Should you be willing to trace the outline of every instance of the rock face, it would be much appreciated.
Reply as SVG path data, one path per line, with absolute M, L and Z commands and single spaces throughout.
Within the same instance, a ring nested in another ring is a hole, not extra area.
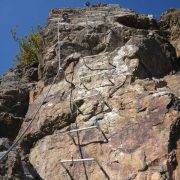
M 15 138 L 18 133 L 19 130 L 22 123 L 22 121 L 26 114 L 29 104 L 29 92 L 26 84 L 22 83 L 18 75 L 18 72 L 14 71 L 10 71 L 3 77 L 0 88 L 0 137 L 6 137 L 11 139 L 12 140 Z
M 29 103 L 29 91 L 32 85 L 34 84 L 29 83 L 27 76 L 22 76 L 22 69 L 18 69 L 11 70 L 5 74 L 1 80 L 0 91 L 0 156 L 4 154 L 9 148 L 12 144 L 12 142 L 16 137 L 18 134 L 21 127 L 21 125 L 26 114 L 28 109 Z M 5 162 L 3 162 L 0 166 L 0 179 L 22 179 L 27 176 L 25 176 L 24 171 L 22 167 L 23 161 L 21 161 L 20 152 L 16 147 L 9 155 Z
M 123 179 L 132 178 L 136 179 L 157 178 L 161 179 L 165 178 L 169 179 L 178 175 L 178 171 L 173 172 L 176 168 L 176 140 L 170 135 L 176 132 L 175 137 L 179 138 L 179 122 L 177 108 L 172 105 L 171 89 L 163 87 L 158 88 L 155 82 L 151 81 L 139 81 L 134 84 L 128 85 L 117 91 L 109 98 L 110 93 L 109 86 L 96 88 L 100 90 L 103 97 L 103 101 L 100 94 L 94 97 L 87 99 L 84 98 L 97 92 L 97 90 L 87 90 L 82 88 L 82 90 L 74 90 L 74 103 L 80 99 L 85 101 L 79 108 L 83 114 L 77 114 L 76 121 L 79 127 L 88 127 L 94 125 L 99 124 L 102 130 L 105 134 L 109 142 L 104 142 L 104 138 L 101 132 L 97 129 L 95 129 L 79 133 L 79 141 L 81 145 L 83 158 L 95 157 L 108 175 L 110 179 Z M 40 139 L 31 150 L 30 155 L 30 161 L 43 179 L 69 179 L 68 175 L 59 162 L 63 159 L 80 158 L 78 149 L 69 135 L 61 132 L 67 129 L 57 130 L 64 126 L 64 123 L 68 124 L 66 117 L 69 117 L 69 107 L 66 106 L 68 100 L 59 100 L 59 103 L 52 98 L 42 108 L 41 116 L 36 124 L 31 128 L 30 137 L 36 136 L 42 134 L 38 138 Z M 105 175 L 96 162 L 87 162 L 85 165 L 89 179 L 105 179 Z M 85 170 L 82 164 L 75 164 L 71 166 L 65 164 L 71 175 L 76 179 L 85 179 Z M 101 84 L 101 78 L 96 77 L 91 81 L 85 84 L 95 88 L 95 84 Z M 61 83 L 53 85 L 53 89 L 61 93 L 60 89 L 65 86 Z M 82 72 L 85 67 L 80 64 L 77 68 L 77 72 Z M 76 132 L 72 135 L 77 143 L 78 141 Z M 59 110 L 66 114 L 63 116 L 59 114 Z M 70 128 L 76 128 L 75 124 L 71 124 Z M 52 91 L 52 95 L 58 93 Z M 98 65 L 95 63 L 93 67 L 94 68 Z M 52 132 L 55 127 L 56 131 Z
M 178 72 L 173 74 L 177 60 L 176 52 L 156 20 L 149 16 L 137 14 L 133 11 L 115 6 L 104 5 L 83 9 L 55 9 L 50 12 L 48 24 L 42 33 L 44 44 L 43 58 L 40 59 L 38 71 L 39 81 L 31 85 L 28 89 L 29 102 L 28 112 L 23 111 L 20 117 L 26 116 L 19 132 L 19 136 L 26 128 L 41 104 L 41 108 L 22 141 L 19 147 L 12 152 L 16 157 L 11 166 L 7 166 L 11 160 L 9 155 L 2 168 L 4 173 L 0 175 L 4 178 L 13 176 L 19 179 L 25 178 L 38 179 L 64 179 L 82 180 L 87 179 L 97 180 L 101 179 L 124 180 L 128 179 L 145 180 L 161 180 L 168 179 L 178 180 L 180 176 L 179 166 L 180 128 L 180 118 L 179 114 L 180 106 L 180 76 Z M 68 13 L 68 19 L 62 19 L 59 27 L 61 46 L 59 55 L 57 41 L 57 27 L 55 22 L 49 19 L 63 16 Z M 11 138 L 11 136 L 3 134 L 0 143 L 0 151 L 6 152 L 8 141 L 5 137 Z M 61 57 L 61 70 L 55 83 L 51 85 L 52 81 L 58 70 L 58 56 Z M 94 158 L 87 161 L 76 163 L 76 159 L 87 159 Z M 15 161 L 18 171 L 10 171 Z M 82 131 L 66 133 L 77 128 Z M 63 160 L 70 160 L 70 162 L 60 162 Z M 9 125 L 2 130 L 12 127 Z M 48 97 L 43 101 L 48 92 Z
M 175 50 L 172 45 L 168 42 L 166 37 L 160 35 L 163 33 L 159 29 L 156 20 L 144 15 L 140 15 L 130 10 L 114 7 L 110 7 L 106 7 L 86 9 L 55 9 L 51 11 L 49 17 L 50 19 L 54 18 L 59 17 L 59 14 L 69 14 L 70 23 L 62 22 L 60 26 L 61 54 L 61 58 L 64 59 L 73 53 L 81 53 L 82 56 L 97 54 L 103 52 L 111 52 L 125 45 L 130 39 L 134 38 L 134 42 L 130 41 L 140 48 L 140 51 L 147 50 L 144 54 L 148 52 L 152 60 L 152 64 L 148 59 L 146 63 L 151 63 L 151 66 L 167 66 L 158 69 L 158 71 L 152 76 L 163 76 L 173 70 L 172 66 L 175 60 L 176 55 Z M 56 73 L 57 61 L 57 45 L 55 44 L 57 41 L 57 31 L 56 22 L 50 20 L 43 35 L 44 39 L 45 49 L 44 54 L 39 66 L 41 77 L 43 76 L 46 80 L 52 78 Z M 139 52 L 138 56 L 142 56 L 141 59 L 143 58 L 143 52 Z M 147 71 L 151 67 L 145 67 Z M 141 27 L 144 25 L 146 27 Z
M 176 49 L 177 57 L 180 57 L 180 34 L 179 30 L 180 26 L 180 9 L 171 9 L 167 11 L 161 16 L 161 18 L 160 25 L 162 29 L 167 30 L 169 33 L 169 39 L 171 43 L 175 48 Z

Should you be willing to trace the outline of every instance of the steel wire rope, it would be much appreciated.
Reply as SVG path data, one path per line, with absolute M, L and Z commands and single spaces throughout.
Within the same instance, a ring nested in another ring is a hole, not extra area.
M 59 62 L 58 71 L 51 84 L 43 100 L 40 105 L 37 109 L 33 117 L 32 116 L 32 120 L 29 123 L 25 129 L 20 135 L 21 136 L 18 136 L 10 147 L 0 158 L 0 163 L 4 161 L 4 160 L 8 155 L 18 144 L 23 138 L 26 133 L 27 132 L 34 121 L 41 108 L 46 101 L 47 98 L 52 88 L 52 87 L 56 80 L 59 75 L 60 71 L 61 69 L 62 71 L 61 64 L 60 53 L 58 58 L 59 60 Z M 59 20 L 58 22 L 58 28 L 57 26 L 58 34 L 58 43 L 60 46 L 59 39 L 60 39 L 59 32 Z M 60 47 L 58 49 L 60 52 Z
M 59 75 L 60 69 L 59 69 L 56 76 L 55 77 L 50 86 L 43 100 L 35 113 L 32 119 L 27 126 L 20 136 L 17 138 L 6 152 L 6 153 L 3 154 L 0 158 L 0 164 L 8 155 L 18 144 L 24 136 L 29 129 L 31 125 L 34 121 L 41 108 L 45 102 L 52 88 L 52 87 L 56 80 Z

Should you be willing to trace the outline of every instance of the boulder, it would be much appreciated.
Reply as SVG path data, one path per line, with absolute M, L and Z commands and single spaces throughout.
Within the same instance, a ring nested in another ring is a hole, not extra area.
M 125 46 L 127 47 L 127 51 L 133 48 L 134 46 L 134 49 L 138 49 L 133 53 L 131 54 L 132 58 L 136 58 L 139 59 L 139 64 L 136 72 L 137 76 L 141 78 L 152 77 L 162 77 L 166 75 L 171 72 L 172 72 L 173 68 L 171 60 L 171 58 L 168 58 L 165 53 L 163 49 L 159 43 L 155 38 L 151 37 L 150 38 L 144 37 L 132 37 L 127 43 Z
M 119 16 L 117 16 L 115 17 L 115 21 L 119 23 L 128 27 L 139 29 L 146 29 L 144 30 L 153 29 L 158 29 L 158 24 L 156 20 L 152 17 L 144 15 L 132 13 L 132 14 L 130 13 L 128 14 L 123 14 Z

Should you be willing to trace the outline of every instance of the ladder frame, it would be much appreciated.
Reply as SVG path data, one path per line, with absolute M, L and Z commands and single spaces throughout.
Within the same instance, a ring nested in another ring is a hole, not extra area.
M 98 129 L 102 134 L 104 138 L 104 141 L 101 142 L 106 143 L 108 143 L 108 139 L 105 134 L 102 130 L 99 125 L 97 126 L 92 126 L 84 128 L 75 129 L 68 131 L 62 132 L 68 134 L 72 139 L 74 144 L 79 147 L 79 152 L 81 156 L 81 159 L 73 159 L 73 158 L 70 160 L 61 160 L 60 162 L 63 167 L 64 168 L 65 168 L 68 174 L 71 178 L 71 179 L 73 178 L 68 170 L 64 165 L 64 163 L 78 163 L 83 162 L 85 173 L 86 179 L 88 179 L 88 178 L 85 165 L 84 162 L 93 161 L 95 161 L 98 165 L 108 180 L 109 179 L 110 179 L 107 173 L 106 172 L 95 158 L 82 158 L 82 154 L 81 146 L 79 140 L 79 132 L 84 131 L 90 130 L 93 129 Z M 61 51 L 60 34 L 60 29 L 61 19 L 60 17 L 58 18 L 48 19 L 51 21 L 57 21 L 57 31 L 58 37 L 57 35 L 58 41 L 58 54 L 59 66 L 59 70 L 62 70 L 63 72 L 63 68 L 61 66 Z M 86 68 L 90 69 L 91 71 L 100 70 L 110 70 L 110 69 L 93 69 L 88 66 L 84 61 L 84 59 L 83 58 L 83 62 Z M 68 81 L 65 74 L 65 78 L 66 82 L 70 83 L 72 88 L 74 89 L 75 86 L 72 81 L 71 83 L 69 80 Z M 77 133 L 78 142 L 77 144 L 72 134 L 72 133 L 76 133 L 75 132 Z M 86 25 L 88 28 L 88 19 L 86 14 Z M 96 95 L 91 95 L 91 97 L 93 96 L 100 95 L 102 96 L 99 91 L 99 93 L 95 94 Z M 71 98 L 73 97 L 70 97 L 70 109 L 72 104 L 71 102 Z M 114 69 L 113 65 L 109 63 L 112 67 L 111 70 Z M 88 30 L 87 28 L 87 32 L 88 34 Z M 112 83 L 111 80 L 110 82 Z
M 68 131 L 67 133 L 71 138 L 73 142 L 76 146 L 80 145 L 76 143 L 75 139 L 72 135 L 71 133 L 84 131 L 94 129 L 98 129 L 99 131 L 103 136 L 104 140 L 102 142 L 100 139 L 99 143 L 108 143 L 109 141 L 102 129 L 101 129 L 99 125 L 95 125 L 97 126 L 90 126 L 85 128 L 81 128 Z

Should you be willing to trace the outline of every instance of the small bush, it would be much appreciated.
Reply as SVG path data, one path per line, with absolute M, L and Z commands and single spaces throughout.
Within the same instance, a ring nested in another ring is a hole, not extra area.
M 16 30 L 11 30 L 12 35 L 15 41 L 18 42 L 19 46 L 19 53 L 16 57 L 15 61 L 16 65 L 21 66 L 26 66 L 32 64 L 38 63 L 38 54 L 40 53 L 41 41 L 41 36 L 39 32 L 31 32 L 30 35 L 23 37 L 17 37 L 16 32 Z

